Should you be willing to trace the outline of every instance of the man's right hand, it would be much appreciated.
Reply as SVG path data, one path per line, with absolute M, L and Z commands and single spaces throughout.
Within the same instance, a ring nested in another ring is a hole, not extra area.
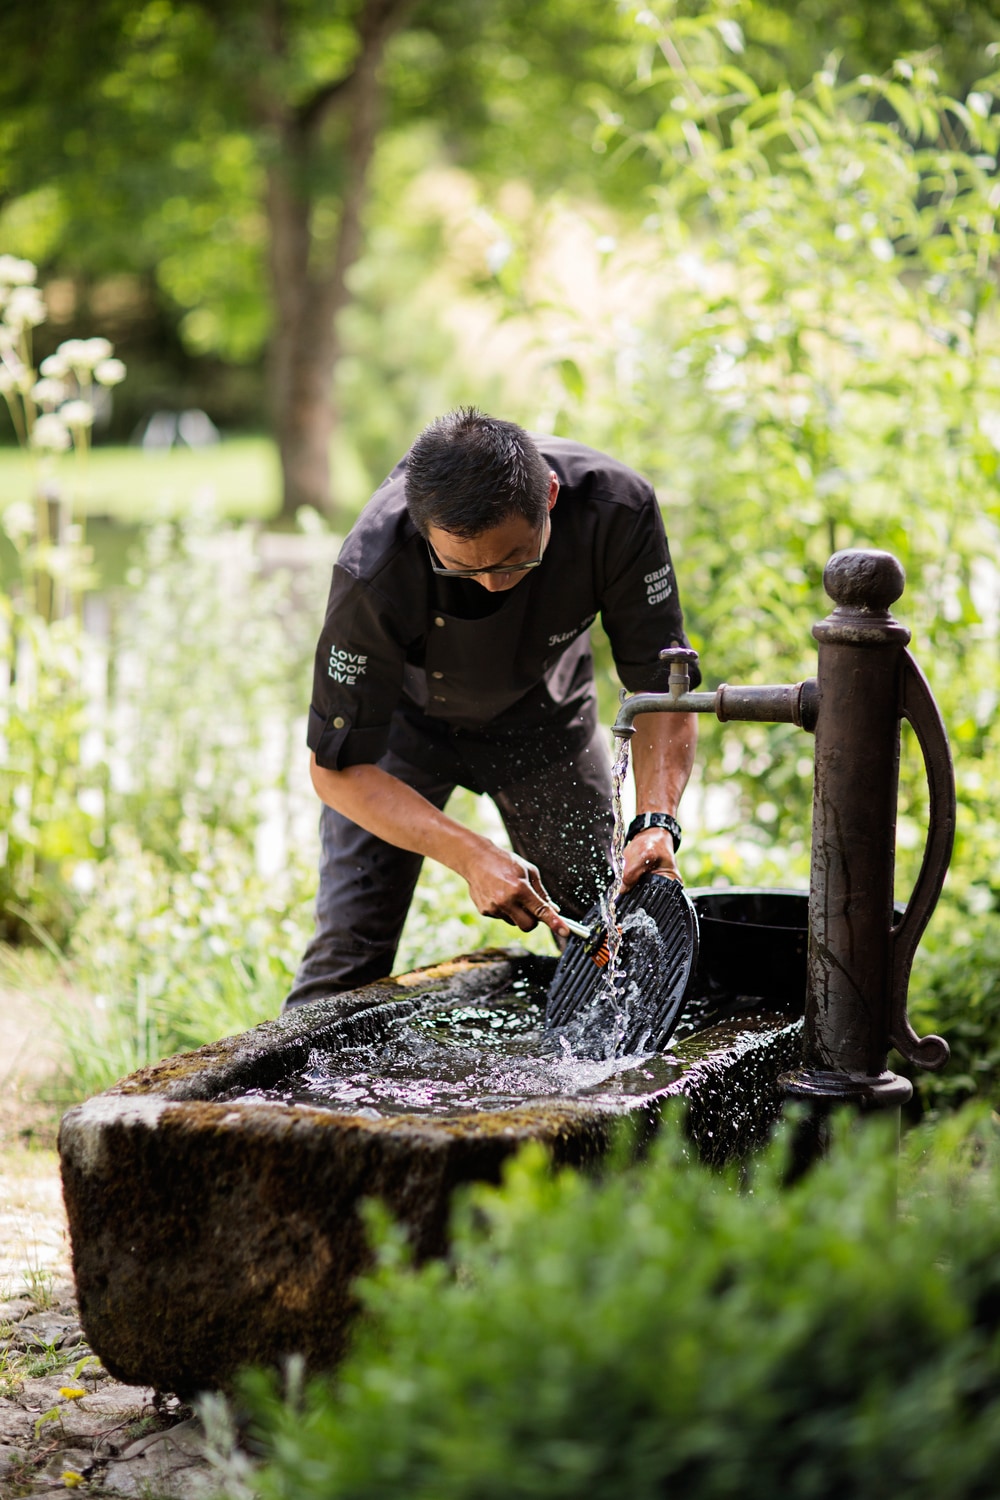
M 541 922 L 550 927 L 556 936 L 565 939 L 570 933 L 544 889 L 538 869 L 528 861 L 485 840 L 472 867 L 460 871 L 468 883 L 471 899 L 481 914 L 506 921 L 526 932 L 532 930 Z

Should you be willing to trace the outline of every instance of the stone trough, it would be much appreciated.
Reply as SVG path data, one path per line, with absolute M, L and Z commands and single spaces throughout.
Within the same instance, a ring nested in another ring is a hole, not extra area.
M 313 1004 L 245 1033 L 138 1072 L 64 1116 L 59 1145 L 81 1319 L 88 1340 L 115 1378 L 185 1395 L 224 1386 L 247 1364 L 276 1365 L 294 1351 L 314 1370 L 329 1368 L 341 1357 L 353 1313 L 352 1283 L 369 1258 L 359 1206 L 367 1198 L 379 1198 L 404 1226 L 418 1260 L 445 1253 L 450 1195 L 465 1182 L 499 1180 L 504 1160 L 528 1141 L 543 1143 L 556 1163 L 582 1165 L 598 1160 L 620 1120 L 630 1119 L 640 1140 L 654 1128 L 666 1100 L 686 1099 L 690 1136 L 705 1159 L 718 1162 L 747 1152 L 762 1141 L 781 1108 L 780 1075 L 800 1062 L 805 965 L 806 895 L 786 892 L 692 892 L 701 922 L 701 958 L 671 1051 L 620 1072 L 589 1095 L 534 1097 L 506 1108 L 380 1114 L 264 1098 L 281 1080 L 306 1068 L 317 1047 L 333 1057 L 429 1016 L 453 1012 L 519 986 L 544 990 L 556 962 L 513 949 L 482 952 Z

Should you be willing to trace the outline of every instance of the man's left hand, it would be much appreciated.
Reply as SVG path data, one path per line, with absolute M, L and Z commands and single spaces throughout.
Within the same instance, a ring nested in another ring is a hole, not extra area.
M 672 837 L 667 829 L 651 828 L 640 832 L 629 842 L 624 851 L 624 864 L 621 890 L 626 891 L 632 888 L 643 874 L 654 872 L 679 881 L 681 877 L 677 866 Z

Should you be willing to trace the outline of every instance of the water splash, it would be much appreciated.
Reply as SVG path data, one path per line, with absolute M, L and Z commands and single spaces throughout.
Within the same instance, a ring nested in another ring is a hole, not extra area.
M 676 1060 L 666 1055 L 618 1057 L 597 1051 L 581 1056 L 559 1032 L 545 1031 L 542 996 L 519 994 L 490 998 L 489 1002 L 433 1011 L 393 1023 L 381 1039 L 332 1052 L 313 1048 L 304 1067 L 268 1088 L 234 1089 L 226 1101 L 304 1105 L 378 1119 L 400 1114 L 451 1115 L 515 1109 L 534 1099 L 577 1097 L 598 1105 L 629 1106 L 662 1090 L 678 1076 Z
M 652 1020 L 644 987 L 652 975 L 664 973 L 671 963 L 657 922 L 642 908 L 625 915 L 617 926 L 619 958 L 615 988 L 606 980 L 597 986 L 589 1002 L 583 1005 L 563 1024 L 552 1029 L 568 1053 L 579 1058 L 610 1060 L 619 1055 L 645 1056 L 654 1049 L 656 1039 L 652 1034 Z

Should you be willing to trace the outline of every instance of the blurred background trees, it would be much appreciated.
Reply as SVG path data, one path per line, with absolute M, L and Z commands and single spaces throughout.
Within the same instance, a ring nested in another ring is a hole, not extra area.
M 344 0 L 324 5 L 299 1 L 100 0 L 89 8 L 53 0 L 44 29 L 28 6 L 7 7 L 0 21 L 0 47 L 7 62 L 0 85 L 0 234 L 11 251 L 41 262 L 71 332 L 100 320 L 131 362 L 130 390 L 120 395 L 108 436 L 125 437 L 160 404 L 201 406 L 224 428 L 268 428 L 277 443 L 282 469 L 282 513 L 290 519 L 302 503 L 327 511 L 362 487 L 356 469 L 377 480 L 431 408 L 412 394 L 390 437 L 358 446 L 357 417 L 388 382 L 441 387 L 436 375 L 453 342 L 439 317 L 418 331 L 408 324 L 406 306 L 446 253 L 441 173 L 462 171 L 487 214 L 514 182 L 543 201 L 551 192 L 589 208 L 607 202 L 638 223 L 655 167 L 641 151 L 608 156 L 594 122 L 614 120 L 626 99 L 633 122 L 643 115 L 643 94 L 635 92 L 636 7 L 595 0 L 534 5 L 515 0 Z M 718 10 L 690 0 L 667 9 L 679 19 L 705 17 L 740 41 L 743 66 L 765 92 L 781 79 L 801 87 L 837 52 L 842 78 L 883 71 L 904 52 L 931 51 L 944 88 L 966 91 L 983 71 L 993 23 L 988 4 L 915 0 L 912 5 L 732 3 Z M 329 475 L 331 437 L 339 421 L 344 474 Z
M 258 381 L 227 381 L 236 412 L 206 390 L 202 403 L 215 418 L 259 422 L 266 409 L 282 462 L 282 514 L 291 518 L 301 504 L 330 509 L 329 451 L 337 407 L 333 378 L 344 349 L 340 318 L 353 296 L 350 278 L 375 225 L 413 216 L 405 197 L 419 175 L 436 163 L 453 162 L 497 180 L 511 172 L 565 188 L 582 181 L 590 152 L 590 113 L 582 93 L 600 82 L 602 47 L 624 54 L 624 18 L 603 0 L 532 7 L 521 0 L 424 0 L 343 0 L 337 5 L 270 0 L 206 5 L 110 1 L 84 13 L 68 4 L 43 37 L 23 6 L 0 21 L 0 45 L 11 63 L 0 100 L 9 124 L 4 157 L 5 220 L 26 253 L 64 271 L 79 290 L 117 277 L 153 326 L 160 354 L 192 361 L 187 378 L 213 384 L 219 366 L 256 365 Z

